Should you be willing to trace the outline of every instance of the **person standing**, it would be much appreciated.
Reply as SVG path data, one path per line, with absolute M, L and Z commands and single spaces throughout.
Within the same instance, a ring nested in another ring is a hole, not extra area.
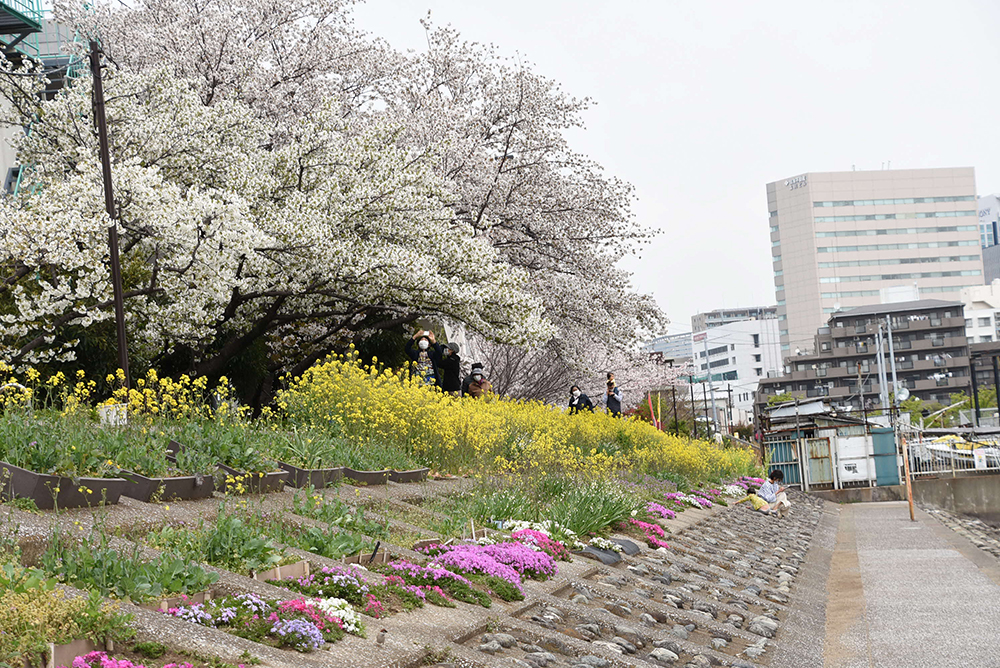
M 406 345 L 405 352 L 411 360 L 410 371 L 410 378 L 417 378 L 426 385 L 436 385 L 438 377 L 437 360 L 439 356 L 438 346 L 435 342 L 434 332 L 421 330 L 416 332 Z
M 439 372 L 438 385 L 444 392 L 457 396 L 462 388 L 462 382 L 460 378 L 461 360 L 459 355 L 460 347 L 458 343 L 452 342 L 440 347 L 440 356 L 437 362 Z
M 778 515 L 782 517 L 787 513 L 790 506 L 786 493 L 787 487 L 778 485 L 783 479 L 783 473 L 779 470 L 775 470 L 770 473 L 768 480 L 763 483 L 757 493 L 758 496 L 766 501 L 771 509 L 776 510 Z
M 610 373 L 608 375 L 607 387 L 605 400 L 607 409 L 610 414 L 615 417 L 620 417 L 622 413 L 622 405 L 623 395 L 621 390 L 617 386 L 614 380 L 614 375 Z
M 467 394 L 474 398 L 479 398 L 492 391 L 492 385 L 486 378 L 483 371 L 480 367 L 479 369 L 474 369 L 471 375 L 472 380 L 468 387 Z
M 574 385 L 571 388 L 571 394 L 569 402 L 569 414 L 575 414 L 583 410 L 588 410 L 594 413 L 594 407 L 592 402 L 588 396 L 582 392 L 578 386 Z

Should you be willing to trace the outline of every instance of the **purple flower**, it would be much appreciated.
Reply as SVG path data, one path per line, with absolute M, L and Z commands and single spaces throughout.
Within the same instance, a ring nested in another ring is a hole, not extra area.
M 275 636 L 282 641 L 283 645 L 288 646 L 300 651 L 308 651 L 321 648 L 325 642 L 321 631 L 314 623 L 301 619 L 293 619 L 289 620 L 277 620 L 269 631 Z
M 659 516 L 666 519 L 674 519 L 676 515 L 674 511 L 667 508 L 660 504 L 653 502 L 649 502 L 646 509 L 650 514 Z

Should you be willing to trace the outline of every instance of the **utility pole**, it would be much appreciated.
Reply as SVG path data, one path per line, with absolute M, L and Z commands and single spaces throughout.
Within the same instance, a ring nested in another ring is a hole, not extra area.
M 865 424 L 865 433 L 868 433 L 867 411 L 864 393 L 864 387 L 860 361 L 857 365 L 858 373 L 858 385 L 860 394 L 860 398 L 864 422 Z
M 124 384 L 126 388 L 130 385 L 129 365 L 125 321 L 123 287 L 119 251 L 119 244 L 117 228 L 117 213 L 114 199 L 110 155 L 102 77 L 101 52 L 98 42 L 93 39 L 90 43 L 90 63 L 93 81 L 93 104 L 94 118 L 99 138 L 99 149 L 102 166 L 103 185 L 106 207 L 111 223 L 108 229 L 110 264 L 113 287 L 114 306 L 116 322 L 119 367 L 124 373 Z
M 893 392 L 892 399 L 892 415 L 895 416 L 898 412 L 898 399 L 897 395 L 898 391 L 896 367 L 896 362 L 894 354 L 894 349 L 891 324 L 891 318 L 888 314 L 886 317 L 888 338 L 888 342 L 892 380 L 892 388 Z
M 888 383 L 885 368 L 883 349 L 882 324 L 878 322 L 876 359 L 877 358 L 880 387 L 880 398 L 883 411 L 887 411 L 889 407 L 888 394 Z
M 727 414 L 728 430 L 730 435 L 734 434 L 733 433 L 733 413 L 732 392 L 731 383 L 727 383 L 727 392 L 728 396 L 727 403 Z
M 705 415 L 706 423 L 706 436 L 711 438 L 712 432 L 712 423 L 709 417 L 707 401 L 705 401 L 706 395 L 705 381 L 702 381 L 702 395 Z M 713 414 L 714 412 L 714 392 L 712 396 L 713 406 Z M 708 386 L 712 386 L 710 382 Z
M 691 412 L 692 420 L 693 438 L 697 439 L 698 435 L 696 409 L 693 379 L 693 374 L 689 378 L 689 385 L 691 397 Z

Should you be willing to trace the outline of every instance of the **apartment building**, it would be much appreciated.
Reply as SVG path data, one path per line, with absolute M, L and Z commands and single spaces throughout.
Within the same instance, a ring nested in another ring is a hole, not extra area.
M 782 352 L 787 356 L 800 352 L 814 352 L 815 333 L 834 312 L 869 305 L 888 291 L 903 286 L 916 286 L 922 299 L 958 299 L 961 288 L 983 284 L 983 265 L 974 172 L 972 168 L 925 169 L 809 173 L 766 184 L 774 278 Z
M 898 382 L 909 390 L 910 395 L 929 402 L 947 403 L 951 393 L 971 391 L 970 363 L 962 301 L 919 300 L 908 302 L 861 307 L 832 314 L 827 324 L 817 330 L 814 340 L 815 353 L 786 358 L 783 376 L 761 380 L 757 397 L 758 408 L 765 406 L 770 397 L 787 392 L 798 398 L 828 397 L 836 405 L 855 411 L 878 406 L 881 388 L 877 364 L 877 333 L 880 326 L 887 331 L 886 317 L 891 318 L 893 346 Z M 891 385 L 889 345 L 883 337 L 887 382 Z

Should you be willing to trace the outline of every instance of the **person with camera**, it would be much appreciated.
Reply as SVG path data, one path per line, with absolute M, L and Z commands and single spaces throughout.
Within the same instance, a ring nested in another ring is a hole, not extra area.
M 620 417 L 622 413 L 622 402 L 623 398 L 622 391 L 616 385 L 613 373 L 607 373 L 607 387 L 605 400 L 607 409 L 610 414 L 615 417 Z
M 437 385 L 439 372 L 437 361 L 440 357 L 440 351 L 433 332 L 429 330 L 418 330 L 406 344 L 405 352 L 411 361 L 410 368 L 410 375 L 411 379 L 415 377 L 427 385 Z

